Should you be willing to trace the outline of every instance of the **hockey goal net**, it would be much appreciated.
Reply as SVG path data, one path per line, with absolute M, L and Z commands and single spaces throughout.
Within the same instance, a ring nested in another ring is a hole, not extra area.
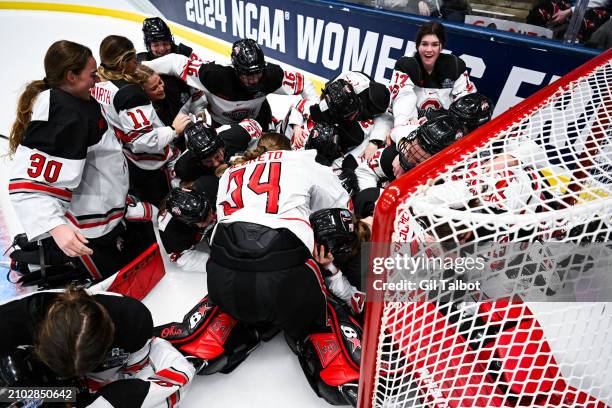
M 611 285 L 612 195 L 612 51 L 608 51 L 568 74 L 411 171 L 384 191 L 376 207 L 367 284 L 368 295 L 359 397 L 359 407 L 508 407 L 525 406 L 612 407 L 612 302 Z M 411 260 L 418 257 L 452 259 L 451 264 L 434 263 L 408 266 L 390 263 L 381 270 L 382 260 L 407 254 Z M 456 260 L 467 257 L 481 260 L 474 274 L 459 274 Z M 441 281 L 465 284 L 439 286 Z M 438 281 L 438 287 L 421 283 Z

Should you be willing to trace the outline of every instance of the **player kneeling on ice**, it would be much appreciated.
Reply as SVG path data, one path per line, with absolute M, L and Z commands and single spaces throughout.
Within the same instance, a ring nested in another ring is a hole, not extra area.
M 174 188 L 162 203 L 158 222 L 161 241 L 172 262 L 176 262 L 183 270 L 198 271 L 204 271 L 204 266 L 209 254 L 195 248 L 202 240 L 207 243 L 216 221 L 216 213 L 209 198 L 202 192 L 189 190 L 184 188 Z
M 325 301 L 322 290 L 323 282 L 318 265 L 312 258 L 314 239 L 308 218 L 312 212 L 324 208 L 335 207 L 346 208 L 349 201 L 348 195 L 330 169 L 315 162 L 313 151 L 291 151 L 288 139 L 283 134 L 267 133 L 262 136 L 256 149 L 248 152 L 227 169 L 221 178 L 217 203 L 218 223 L 211 244 L 211 254 L 207 266 L 208 286 L 211 298 L 226 311 L 239 320 L 258 326 L 271 335 L 283 329 L 295 337 L 305 334 L 312 322 L 323 317 L 325 313 Z
M 145 306 L 135 299 L 107 292 L 89 293 L 82 289 L 69 288 L 66 292 L 50 291 L 37 292 L 0 305 L 0 329 L 4 333 L 0 345 L 0 386 L 19 387 L 27 386 L 36 387 L 77 387 L 78 393 L 77 405 L 89 407 L 174 407 L 181 398 L 186 386 L 196 373 L 194 367 L 166 341 L 153 336 L 153 323 L 151 314 Z

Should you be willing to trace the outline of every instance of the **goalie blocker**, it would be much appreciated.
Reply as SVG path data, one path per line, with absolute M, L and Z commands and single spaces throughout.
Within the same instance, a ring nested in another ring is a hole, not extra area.
M 260 344 L 260 338 L 258 332 L 253 328 L 239 322 L 226 313 L 222 312 L 217 305 L 210 301 L 207 295 L 185 315 L 182 322 L 174 322 L 159 326 L 154 328 L 154 335 L 168 341 L 188 358 L 196 368 L 198 374 L 230 373 Z

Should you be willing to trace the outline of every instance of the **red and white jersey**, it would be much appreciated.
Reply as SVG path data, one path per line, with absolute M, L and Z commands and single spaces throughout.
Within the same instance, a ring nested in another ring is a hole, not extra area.
M 59 225 L 68 224 L 88 238 L 96 238 L 108 233 L 122 220 L 125 213 L 125 202 L 129 184 L 127 164 L 120 144 L 102 116 L 99 105 L 93 100 L 84 101 L 58 89 L 53 88 L 41 92 L 34 102 L 31 120 L 22 142 L 17 148 L 11 167 L 9 190 L 11 201 L 29 239 L 35 240 Z
M 143 348 L 130 354 L 128 359 L 123 366 L 98 373 L 87 374 L 86 380 L 91 392 L 98 391 L 96 399 L 86 407 L 90 408 L 104 408 L 122 406 L 139 406 L 145 408 L 164 408 L 177 406 L 185 392 L 186 388 L 195 375 L 195 369 L 175 347 L 165 340 L 154 337 L 147 342 Z
M 360 161 L 358 166 L 355 170 L 360 190 L 365 190 L 365 189 L 378 187 L 381 181 L 387 178 L 382 168 L 381 161 L 382 154 L 385 149 L 384 147 L 377 150 L 373 156 L 368 161 Z
M 434 71 L 430 74 L 424 69 L 418 56 L 412 57 L 402 57 L 396 62 L 390 83 L 391 97 L 391 109 L 394 116 L 394 126 L 409 124 L 410 119 L 419 117 L 419 111 L 443 109 L 448 109 L 452 102 L 467 94 L 476 92 L 476 86 L 470 81 L 464 60 L 449 54 L 441 54 L 435 64 Z
M 240 221 L 255 223 L 273 228 L 288 228 L 312 251 L 314 244 L 314 236 L 309 221 L 311 213 L 324 208 L 348 208 L 350 197 L 330 168 L 315 162 L 316 150 L 308 151 L 270 151 L 253 160 L 229 167 L 220 179 L 217 200 L 217 215 L 219 223 L 228 223 Z
M 138 85 L 129 83 L 123 80 L 98 82 L 92 90 L 92 94 L 102 107 L 103 114 L 119 140 L 123 143 L 125 155 L 137 166 L 146 170 L 154 170 L 162 167 L 165 163 L 178 156 L 180 152 L 170 144 L 176 137 L 176 133 L 171 126 L 165 126 L 157 114 L 150 100 L 142 88 Z
M 248 118 L 254 119 L 258 116 L 260 109 L 268 94 L 299 95 L 311 100 L 318 101 L 318 96 L 312 83 L 299 72 L 283 70 L 279 65 L 267 63 L 258 90 L 248 90 L 241 85 L 233 67 L 189 58 L 179 54 L 170 54 L 151 61 L 143 62 L 158 73 L 180 77 L 190 86 L 204 91 L 208 102 L 208 108 L 213 121 L 217 124 L 234 124 Z

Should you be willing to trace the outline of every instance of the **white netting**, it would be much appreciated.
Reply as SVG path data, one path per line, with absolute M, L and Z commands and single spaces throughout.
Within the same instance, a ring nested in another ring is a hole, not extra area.
M 518 117 L 468 154 L 456 160 L 415 190 L 396 210 L 391 255 L 409 254 L 412 259 L 419 257 L 481 257 L 485 268 L 471 274 L 459 274 L 447 265 L 435 264 L 415 269 L 395 269 L 387 273 L 386 283 L 400 283 L 407 279 L 457 282 L 480 281 L 483 287 L 466 289 L 421 287 L 387 292 L 378 344 L 373 407 L 442 407 L 539 406 L 604 407 L 612 404 L 612 302 L 612 271 L 612 94 L 612 64 L 608 61 L 587 75 L 562 87 L 551 97 L 541 102 L 523 117 Z

